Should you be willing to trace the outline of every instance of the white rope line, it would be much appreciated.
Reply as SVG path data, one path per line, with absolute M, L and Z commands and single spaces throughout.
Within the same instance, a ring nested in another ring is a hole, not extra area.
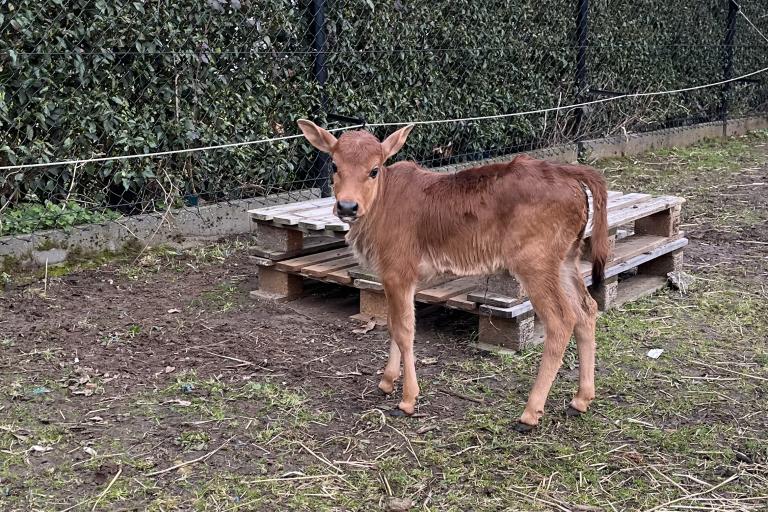
M 738 12 L 755 31 L 768 43 L 768 38 L 745 14 L 742 7 L 738 3 L 733 0 L 731 0 L 738 10 Z
M 304 137 L 300 134 L 287 136 L 270 138 L 248 141 L 207 146 L 175 150 L 108 157 L 101 157 L 86 159 L 77 159 L 61 161 L 5 166 L 0 166 L 0 170 L 15 170 L 25 168 L 33 168 L 57 166 L 72 165 L 80 165 L 88 163 L 135 159 L 189 153 L 219 149 L 227 149 L 251 145 L 295 139 Z M 334 132 L 364 127 L 364 124 L 328 130 Z
M 661 91 L 622 94 L 615 96 L 579 103 L 568 105 L 513 113 L 450 119 L 401 122 L 370 123 L 365 126 L 372 127 L 401 126 L 412 124 L 417 125 L 483 120 L 513 117 L 557 111 L 583 107 L 591 105 L 616 101 L 621 99 L 669 95 L 714 87 L 732 82 L 741 80 L 768 71 L 768 67 L 766 67 L 737 77 L 708 84 L 678 89 Z
M 629 98 L 635 98 L 670 95 L 710 88 L 745 79 L 768 71 L 768 66 L 761 69 L 729 79 L 711 83 L 683 88 L 670 90 L 624 94 L 568 105 L 511 113 L 472 117 L 417 121 L 368 123 L 364 125 L 357 125 L 327 130 L 333 132 L 368 127 L 379 127 L 438 124 L 508 118 L 567 110 L 616 101 Z M 89 163 L 124 160 L 182 154 L 221 149 L 228 149 L 258 144 L 290 140 L 304 137 L 300 134 L 287 136 L 277 137 L 240 142 L 167 151 L 85 159 L 76 159 L 61 161 L 4 166 L 0 166 L 0 170 L 13 170 L 70 165 L 81 165 Z M 744 13 L 740 5 L 734 1 L 738 11 L 757 33 L 767 41 L 768 39 L 751 21 Z

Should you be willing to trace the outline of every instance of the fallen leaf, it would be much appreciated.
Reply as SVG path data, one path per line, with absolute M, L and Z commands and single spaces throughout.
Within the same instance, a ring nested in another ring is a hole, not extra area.
M 53 448 L 48 446 L 34 445 L 30 447 L 28 451 L 30 451 L 36 453 L 45 453 L 53 450 Z
M 87 446 L 83 448 L 84 451 L 93 457 L 96 457 L 97 455 L 97 451 L 90 447 L 88 447 Z
M 358 334 L 364 334 L 369 332 L 375 328 L 376 324 L 375 320 L 370 320 L 366 325 L 360 328 L 356 329 L 355 329 L 351 332 Z
M 176 368 L 172 366 L 166 366 L 164 370 L 164 371 L 166 374 L 175 371 Z
M 424 358 L 420 360 L 420 363 L 426 365 L 430 365 L 435 364 L 439 361 L 437 357 L 427 357 L 429 358 Z
M 172 309 L 167 310 L 168 314 L 172 314 L 181 313 L 181 311 L 180 309 L 172 308 Z

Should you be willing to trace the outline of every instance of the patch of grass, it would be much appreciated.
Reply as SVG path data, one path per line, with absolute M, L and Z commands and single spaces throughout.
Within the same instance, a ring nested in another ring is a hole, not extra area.
M 206 449 L 210 440 L 210 437 L 208 433 L 200 431 L 189 431 L 181 433 L 177 441 L 184 451 L 201 451 Z

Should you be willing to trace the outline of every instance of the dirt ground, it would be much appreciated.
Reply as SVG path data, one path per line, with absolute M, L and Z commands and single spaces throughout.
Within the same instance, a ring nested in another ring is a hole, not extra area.
M 687 293 L 669 289 L 600 317 L 598 332 L 597 398 L 589 414 L 567 419 L 564 409 L 576 387 L 576 355 L 572 346 L 552 391 L 541 427 L 526 437 L 513 431 L 536 371 L 539 346 L 510 357 L 479 352 L 470 346 L 476 335 L 473 316 L 439 310 L 419 311 L 416 347 L 422 393 L 415 418 L 389 418 L 399 398 L 382 396 L 375 387 L 389 347 L 386 332 L 354 333 L 347 316 L 357 311 L 355 292 L 339 287 L 317 286 L 302 300 L 286 304 L 253 301 L 247 294 L 258 285 L 246 240 L 231 240 L 189 252 L 165 249 L 55 269 L 49 280 L 14 272 L 0 300 L 0 510 L 336 510 L 575 510 L 768 510 L 768 134 L 760 133 L 727 141 L 598 163 L 615 189 L 685 195 L 684 228 L 691 242 L 686 254 L 686 270 L 696 278 Z M 650 348 L 665 349 L 657 361 L 645 356 Z

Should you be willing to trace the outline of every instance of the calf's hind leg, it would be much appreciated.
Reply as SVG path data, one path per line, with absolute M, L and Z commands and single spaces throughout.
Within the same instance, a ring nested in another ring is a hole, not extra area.
M 564 265 L 564 274 L 562 278 L 563 287 L 566 291 L 576 315 L 576 321 L 574 329 L 579 361 L 579 382 L 578 391 L 570 403 L 568 410 L 568 415 L 576 415 L 586 412 L 595 395 L 594 375 L 595 371 L 595 354 L 596 348 L 595 335 L 597 311 L 597 304 L 589 293 L 578 268 L 578 253 L 576 250 L 573 256 Z
M 539 319 L 544 323 L 545 335 L 542 358 L 539 369 L 526 406 L 517 426 L 518 431 L 527 432 L 537 425 L 544 411 L 544 406 L 551 387 L 561 365 L 564 353 L 576 322 L 576 316 L 559 279 L 559 262 L 549 261 L 531 268 L 516 271 L 531 300 Z

